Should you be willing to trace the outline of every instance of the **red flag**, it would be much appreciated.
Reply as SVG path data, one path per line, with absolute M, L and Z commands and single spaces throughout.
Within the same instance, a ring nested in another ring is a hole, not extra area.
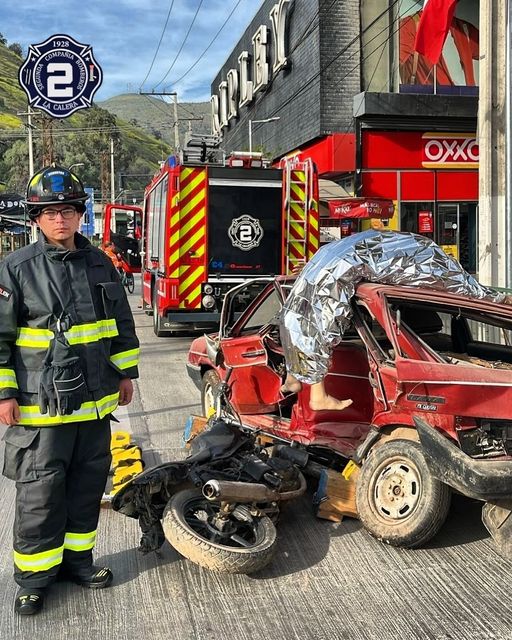
M 423 11 L 418 26 L 415 39 L 414 50 L 423 55 L 433 64 L 437 64 L 441 56 L 443 47 L 450 27 L 455 10 L 457 0 L 425 0 Z

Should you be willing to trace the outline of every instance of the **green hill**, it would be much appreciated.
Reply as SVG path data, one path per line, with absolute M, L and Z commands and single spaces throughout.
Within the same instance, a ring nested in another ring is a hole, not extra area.
M 139 127 L 155 137 L 160 138 L 174 145 L 174 105 L 153 96 L 148 96 L 136 94 L 122 94 L 97 104 L 102 108 L 107 110 L 123 120 Z M 178 103 L 178 123 L 180 144 L 183 145 L 186 133 L 190 128 L 196 133 L 210 133 L 210 105 L 207 101 L 198 103 Z

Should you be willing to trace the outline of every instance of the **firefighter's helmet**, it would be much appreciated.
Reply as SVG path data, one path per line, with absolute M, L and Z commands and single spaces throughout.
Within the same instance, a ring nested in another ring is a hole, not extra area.
M 62 204 L 71 204 L 75 206 L 79 212 L 83 213 L 85 210 L 85 205 L 88 195 L 85 191 L 82 183 L 79 178 L 67 169 L 59 166 L 55 166 L 45 167 L 32 176 L 28 184 L 26 198 L 24 202 L 27 206 L 28 210 L 28 214 L 31 219 L 37 218 L 43 208 L 49 205 Z

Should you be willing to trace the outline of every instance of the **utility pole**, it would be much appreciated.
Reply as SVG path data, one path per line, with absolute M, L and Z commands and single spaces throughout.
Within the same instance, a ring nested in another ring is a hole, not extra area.
M 512 284 L 511 261 L 512 242 L 511 197 L 511 170 L 512 144 L 510 131 L 511 83 L 510 53 L 512 0 L 491 0 L 480 3 L 480 55 L 478 133 L 480 154 L 479 169 L 479 254 L 478 276 L 481 282 L 490 286 L 511 288 Z
M 180 148 L 179 131 L 178 110 L 177 93 L 174 93 L 174 134 L 175 150 L 176 154 Z
M 139 91 L 139 95 L 151 96 L 172 96 L 174 99 L 173 104 L 174 118 L 174 122 L 173 126 L 174 130 L 174 140 L 175 152 L 179 151 L 179 137 L 178 122 L 179 124 L 177 106 L 178 108 L 177 97 L 177 92 L 145 92 Z
M 110 138 L 110 172 L 111 194 L 111 202 L 114 203 L 115 201 L 115 183 L 114 160 L 114 140 L 112 136 Z
M 29 104 L 26 112 L 18 112 L 17 116 L 18 115 L 27 116 L 28 148 L 29 174 L 29 178 L 34 175 L 34 164 L 33 141 L 33 136 L 32 131 L 33 127 L 32 120 L 32 115 L 33 113 Z M 37 242 L 37 228 L 34 222 L 31 222 L 30 237 L 30 242 Z M 25 209 L 25 216 L 26 214 L 26 207 Z
M 30 106 L 29 104 L 26 112 L 17 112 L 18 116 L 27 116 L 27 121 L 28 145 L 29 174 L 31 177 L 34 173 L 34 160 L 33 145 L 33 141 L 32 128 L 33 130 L 32 117 L 33 113 Z
M 54 161 L 53 129 L 54 119 L 50 116 L 42 115 L 41 119 L 42 131 L 42 162 L 43 166 L 50 166 Z

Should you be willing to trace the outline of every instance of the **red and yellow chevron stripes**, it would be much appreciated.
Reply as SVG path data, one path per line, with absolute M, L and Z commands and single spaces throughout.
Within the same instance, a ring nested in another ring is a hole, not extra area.
M 179 308 L 193 309 L 201 306 L 201 284 L 204 280 L 206 275 L 206 255 L 207 221 L 206 217 L 207 173 L 205 168 L 197 168 L 183 167 L 180 172 L 179 181 L 179 194 L 173 197 L 171 204 L 169 274 L 171 278 L 177 278 L 179 282 L 178 287 Z
M 288 260 L 284 261 L 289 265 L 289 272 L 297 265 L 302 265 L 311 258 L 318 248 L 319 244 L 318 198 L 310 198 L 306 192 L 306 172 L 302 170 L 292 170 L 289 175 L 290 179 L 290 200 L 288 209 L 289 225 L 285 226 L 284 248 L 288 253 Z M 309 176 L 310 181 L 314 176 Z

